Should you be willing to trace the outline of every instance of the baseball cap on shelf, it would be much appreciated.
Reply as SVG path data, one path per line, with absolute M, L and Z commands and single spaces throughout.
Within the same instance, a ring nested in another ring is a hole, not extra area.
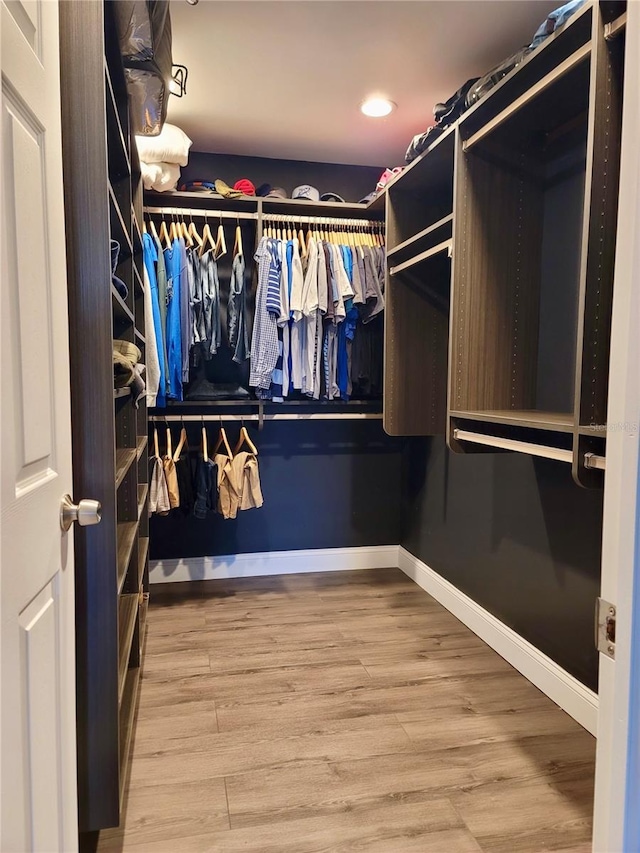
M 334 202 L 345 203 L 345 199 L 336 193 L 328 192 L 321 195 L 320 198 L 321 201 Z
M 360 204 L 368 204 L 374 200 L 377 196 L 379 194 L 375 191 L 373 191 L 370 193 L 358 202 Z
M 281 187 L 271 187 L 269 191 L 266 196 L 266 198 L 275 198 L 286 199 L 287 195 L 286 191 Z
M 257 187 L 256 192 L 256 196 L 261 197 L 266 197 L 270 193 L 272 189 L 271 185 L 267 183 L 264 183 Z
M 318 202 L 320 199 L 319 191 L 315 188 L 309 185 L 302 185 L 294 188 L 292 195 L 292 199 L 303 199 Z
M 215 188 L 218 194 L 226 198 L 236 198 L 242 195 L 242 191 L 232 188 L 220 179 L 215 180 Z
M 234 185 L 234 190 L 238 190 L 243 194 L 249 196 L 256 196 L 256 191 L 255 187 L 251 181 L 247 179 L 239 179 Z

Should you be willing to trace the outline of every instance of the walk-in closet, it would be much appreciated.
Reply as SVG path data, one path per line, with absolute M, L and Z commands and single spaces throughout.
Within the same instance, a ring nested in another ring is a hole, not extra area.
M 57 477 L 60 450 L 38 457 L 33 400 L 56 402 L 70 429 L 66 492 L 54 541 L 60 574 L 10 605 L 16 642 L 7 647 L 23 673 L 8 719 L 24 718 L 19 777 L 1 849 L 133 853 L 418 853 L 630 852 L 636 848 L 621 812 L 633 789 L 620 758 L 633 732 L 632 596 L 637 432 L 634 385 L 635 250 L 637 87 L 640 83 L 640 9 L 619 0 L 480 0 L 373 2 L 369 0 L 63 0 L 32 4 L 2 2 L 8 57 L 29 56 L 34 80 L 48 62 L 60 92 L 60 181 L 41 196 L 59 199 L 59 214 L 33 242 L 66 254 L 70 400 L 32 378 L 60 349 L 59 329 L 46 338 L 43 323 L 6 325 L 14 351 L 34 350 L 15 373 L 15 448 L 24 448 L 15 500 Z M 37 92 L 23 99 L 20 76 L 6 65 L 9 204 L 38 174 L 26 140 L 52 138 Z M 22 212 L 6 231 L 17 286 L 9 308 L 17 318 L 56 304 L 52 285 L 43 300 L 23 282 L 41 261 L 29 259 Z M 44 724 L 46 702 L 61 706 L 55 729 Z M 49 52 L 45 24 L 59 46 L 59 70 Z M 50 756 L 36 746 L 57 742 Z

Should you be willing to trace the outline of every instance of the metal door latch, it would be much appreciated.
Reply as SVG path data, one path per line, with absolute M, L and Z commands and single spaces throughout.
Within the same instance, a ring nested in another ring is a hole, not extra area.
M 597 650 L 615 660 L 616 611 L 615 606 L 599 597 L 596 601 L 595 628 L 595 642 Z

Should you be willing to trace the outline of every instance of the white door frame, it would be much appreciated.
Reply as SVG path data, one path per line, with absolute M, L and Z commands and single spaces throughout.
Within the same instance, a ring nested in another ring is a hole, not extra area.
M 638 754 L 640 663 L 640 552 L 638 545 L 638 502 L 640 427 L 640 30 L 640 2 L 628 2 L 625 59 L 625 94 L 623 112 L 621 169 L 611 344 L 603 534 L 601 595 L 617 607 L 615 661 L 601 654 L 599 673 L 599 710 L 593 848 L 598 853 L 629 853 L 640 850 L 638 795 L 640 791 L 640 758 Z

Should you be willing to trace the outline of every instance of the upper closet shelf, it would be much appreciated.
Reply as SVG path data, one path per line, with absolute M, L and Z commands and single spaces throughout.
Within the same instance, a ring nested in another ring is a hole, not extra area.
M 422 252 L 395 266 L 390 268 L 390 275 L 394 276 L 423 262 L 443 252 L 447 252 L 449 258 L 451 255 L 452 240 L 448 239 Z
M 535 410 L 502 410 L 472 411 L 462 411 L 458 410 L 449 412 L 452 417 L 490 423 L 496 423 L 524 428 L 546 430 L 571 433 L 573 429 L 573 413 L 560 413 Z
M 256 197 L 226 198 L 214 193 L 184 192 L 167 192 L 161 193 L 145 192 L 145 208 L 152 205 L 164 210 L 175 207 L 183 208 L 187 207 L 202 210 L 218 210 L 249 213 L 256 219 L 263 213 L 275 213 L 293 217 L 300 215 L 379 219 L 384 216 L 384 207 L 378 210 L 364 204 L 345 202 L 316 202 L 300 199 L 280 199 Z

